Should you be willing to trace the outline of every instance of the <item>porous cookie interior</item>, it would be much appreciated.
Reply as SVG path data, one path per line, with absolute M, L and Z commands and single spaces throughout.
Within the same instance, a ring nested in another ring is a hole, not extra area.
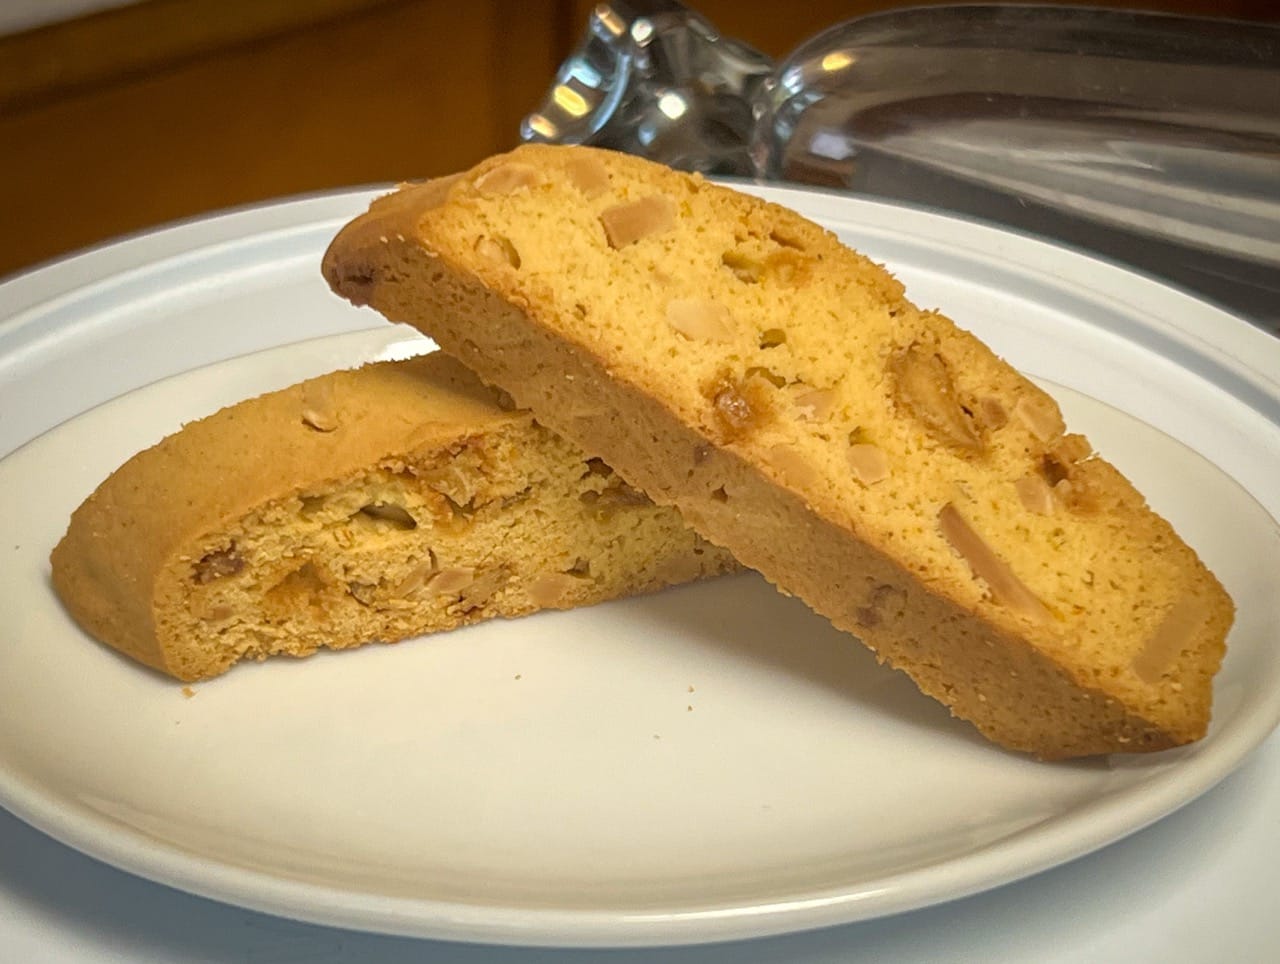
M 736 569 L 731 555 L 702 541 L 671 508 L 659 508 L 608 468 L 508 405 L 454 360 L 437 355 L 338 372 L 241 403 L 202 419 L 126 462 L 81 506 L 53 556 L 53 582 L 70 610 L 90 633 L 142 661 L 186 680 L 218 674 L 239 660 L 396 640 L 490 618 L 587 604 Z
M 301 656 L 321 647 L 341 648 L 375 639 L 396 639 L 496 616 L 514 616 L 545 608 L 567 608 L 608 597 L 682 582 L 723 566 L 723 556 L 684 527 L 675 513 L 655 506 L 596 460 L 585 460 L 556 436 L 533 425 L 510 424 L 489 435 L 460 439 L 455 445 L 397 456 L 352 477 L 274 500 L 228 529 L 170 571 L 160 632 L 175 638 L 204 638 L 219 662 L 284 653 Z

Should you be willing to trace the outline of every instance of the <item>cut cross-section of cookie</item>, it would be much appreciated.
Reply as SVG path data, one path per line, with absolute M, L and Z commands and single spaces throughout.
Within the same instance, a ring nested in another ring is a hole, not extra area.
M 579 606 L 735 569 L 733 557 L 695 535 L 672 508 L 658 507 L 598 462 L 536 423 L 528 411 L 499 407 L 493 392 L 453 359 L 439 354 L 339 372 L 240 403 L 192 424 L 124 463 L 75 513 L 52 557 L 53 584 L 71 614 L 90 634 L 136 659 L 185 681 L 210 677 L 239 661 L 401 639 L 495 617 Z

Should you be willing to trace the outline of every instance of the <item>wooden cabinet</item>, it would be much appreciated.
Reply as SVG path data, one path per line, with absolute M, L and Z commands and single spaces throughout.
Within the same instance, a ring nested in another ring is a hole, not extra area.
M 446 2 L 196 2 L 192 0 L 155 0 L 70 24 L 47 28 L 0 41 L 0 64 L 26 46 L 29 60 L 68 58 L 64 69 L 45 69 L 43 86 L 11 77 L 7 98 L 0 94 L 0 273 L 112 236 L 208 210 L 332 187 L 418 178 L 449 172 L 516 141 L 517 122 L 528 108 L 524 94 L 543 88 L 555 71 L 557 6 L 552 0 L 522 0 L 522 4 Z M 281 16 L 245 25 L 235 21 L 241 10 L 273 6 Z M 521 23 L 513 24 L 507 14 L 518 9 Z M 126 46 L 149 37 L 141 51 Z
M 311 191 L 424 177 L 456 170 L 516 143 L 519 119 L 533 107 L 586 24 L 591 4 L 577 0 L 491 0 L 473 3 L 430 0 L 147 0 L 94 15 L 0 38 L 0 275 L 111 237 L 210 210 Z M 824 26 L 893 3 L 823 0 L 791 5 L 756 0 L 710 0 L 692 4 L 722 29 L 778 57 Z M 1262 19 L 1280 16 L 1268 0 L 1172 1 L 1131 4 Z

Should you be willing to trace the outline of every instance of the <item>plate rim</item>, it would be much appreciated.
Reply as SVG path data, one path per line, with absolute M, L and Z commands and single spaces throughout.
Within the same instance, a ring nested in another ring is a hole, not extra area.
M 95 832 L 94 822 L 27 785 L 0 762 L 0 804 L 17 817 L 67 845 L 129 872 L 191 893 L 287 917 L 381 933 L 542 946 L 650 946 L 675 943 L 688 944 L 783 933 L 860 920 L 913 909 L 985 890 L 1059 865 L 1137 831 L 1207 792 L 1237 767 L 1280 721 L 1280 698 L 1270 710 L 1270 725 L 1258 735 L 1234 729 L 1215 745 L 1214 765 L 1189 796 L 1172 777 L 1142 786 L 1161 803 L 1146 807 L 1143 821 L 1121 820 L 1119 800 L 1102 807 L 1108 831 L 1057 851 L 1054 859 L 1025 870 L 1009 866 L 1007 837 L 959 860 L 997 865 L 986 875 L 970 876 L 966 884 L 916 888 L 916 898 L 905 902 L 888 892 L 910 888 L 923 876 L 939 876 L 936 865 L 883 877 L 881 894 L 833 894 L 804 901 L 659 914 L 619 914 L 613 911 L 521 909 L 503 925 L 494 925 L 494 908 L 443 901 L 369 895 L 288 879 L 243 867 L 217 867 L 210 883 L 208 864 L 192 853 L 110 825 Z M 879 208 L 900 219 L 904 210 L 925 223 L 947 220 L 983 235 L 1009 237 L 1107 269 L 1111 274 L 1158 288 L 1197 308 L 1188 334 L 1201 342 L 1208 324 L 1228 325 L 1230 352 L 1205 341 L 1220 363 L 1276 404 L 1280 404 L 1280 341 L 1209 302 L 1071 248 L 949 214 L 801 188 L 753 185 L 747 189 L 803 209 L 825 205 L 844 209 L 844 217 Z M 212 246 L 247 244 L 252 238 L 280 231 L 300 237 L 350 217 L 382 189 L 359 189 L 264 204 L 168 227 L 85 252 L 0 283 L 0 293 L 35 279 L 48 290 L 49 276 L 66 273 L 65 265 L 140 256 L 142 268 L 155 264 L 154 254 L 176 231 L 189 246 L 161 260 L 195 257 Z M 1261 370 L 1237 354 L 1266 343 Z M 7 332 L 12 317 L 0 320 L 0 336 Z M 237 236 L 256 223 L 257 233 Z M 213 225 L 214 239 L 208 244 L 207 226 Z M 246 880 L 254 899 L 244 897 Z M 434 912 L 422 920 L 424 905 Z M 828 211 L 824 224 L 838 219 Z

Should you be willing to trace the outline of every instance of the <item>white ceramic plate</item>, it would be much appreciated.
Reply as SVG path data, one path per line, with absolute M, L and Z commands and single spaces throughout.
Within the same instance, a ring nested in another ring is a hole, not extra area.
M 74 506 L 127 455 L 220 405 L 347 363 L 423 350 L 425 341 L 331 297 L 318 274 L 319 254 L 338 226 L 368 203 L 367 192 L 296 201 L 176 227 L 58 263 L 0 286 L 0 455 L 0 718 L 0 804 L 62 841 L 118 866 L 192 892 L 282 915 L 384 932 L 526 944 L 607 945 L 683 943 L 776 933 L 899 912 L 1008 882 L 1100 847 L 1159 818 L 1213 786 L 1268 734 L 1280 716 L 1280 535 L 1280 342 L 1199 302 L 1141 277 L 1040 242 L 922 211 L 776 188 L 765 193 L 823 221 L 899 273 L 917 302 L 941 306 L 1034 376 L 1056 387 L 1070 419 L 1137 482 L 1221 576 L 1240 607 L 1207 740 L 1159 755 L 1045 766 L 995 750 L 806 609 L 750 575 L 595 608 L 467 629 L 426 641 L 238 668 L 192 694 L 85 639 L 63 614 L 49 588 L 46 559 Z

